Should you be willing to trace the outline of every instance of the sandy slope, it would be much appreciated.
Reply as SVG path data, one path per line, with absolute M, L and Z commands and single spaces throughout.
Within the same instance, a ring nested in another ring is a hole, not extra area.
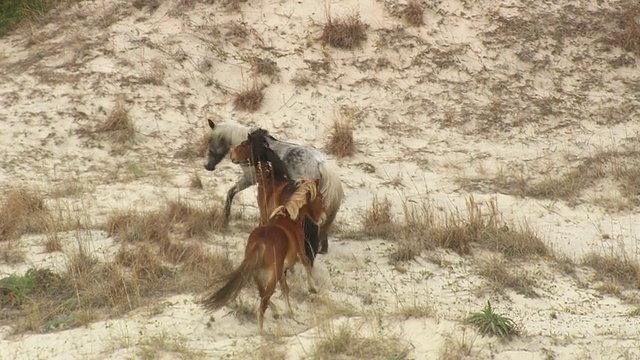
M 111 209 L 153 209 L 168 199 L 179 198 L 205 205 L 218 204 L 240 171 L 227 160 L 213 174 L 203 170 L 203 159 L 185 159 L 174 155 L 197 141 L 207 130 L 205 119 L 233 120 L 270 129 L 276 136 L 323 147 L 334 119 L 345 113 L 353 115 L 358 154 L 333 161 L 345 184 L 346 198 L 337 221 L 342 230 L 331 242 L 330 253 L 318 259 L 316 272 L 322 287 L 319 295 L 306 294 L 298 271 L 294 276 L 292 301 L 297 320 L 267 318 L 267 339 L 256 338 L 256 324 L 218 310 L 208 327 L 209 316 L 193 302 L 197 294 L 183 294 L 159 301 L 163 306 L 160 315 L 143 307 L 120 318 L 95 322 L 87 327 L 42 334 L 11 335 L 7 327 L 0 342 L 0 358 L 128 358 L 139 356 L 146 340 L 162 334 L 208 358 L 256 358 L 275 345 L 292 359 L 313 357 L 315 343 L 327 337 L 326 324 L 351 321 L 359 332 L 397 336 L 412 349 L 407 358 L 436 359 L 455 342 L 472 342 L 471 358 L 522 359 L 640 358 L 638 319 L 627 315 L 635 306 L 595 290 L 590 270 L 580 269 L 575 278 L 567 276 L 542 259 L 521 264 L 537 281 L 538 299 L 515 294 L 478 296 L 476 289 L 483 282 L 474 260 L 436 249 L 433 255 L 447 260 L 443 267 L 424 258 L 405 264 L 403 273 L 387 261 L 393 242 L 356 236 L 361 216 L 376 195 L 389 197 L 400 214 L 402 201 L 431 201 L 444 212 L 463 207 L 469 194 L 456 179 L 486 179 L 507 171 L 522 171 L 534 181 L 567 169 L 599 150 L 637 143 L 639 73 L 636 65 L 612 66 L 612 60 L 638 57 L 613 46 L 606 50 L 594 17 L 619 5 L 585 1 L 547 2 L 529 6 L 527 1 L 428 1 L 424 27 L 408 28 L 396 14 L 401 5 L 393 1 L 335 1 L 330 11 L 338 16 L 357 12 L 368 26 L 368 40 L 354 52 L 323 47 L 316 39 L 326 18 L 323 2 L 255 1 L 242 4 L 240 11 L 224 11 L 221 5 L 161 1 L 156 11 L 134 9 L 126 2 L 86 1 L 55 15 L 57 20 L 32 34 L 22 31 L 0 40 L 0 150 L 3 156 L 0 184 L 4 189 L 19 184 L 48 189 L 73 180 L 89 185 L 80 196 L 57 200 L 98 224 Z M 605 183 L 596 186 L 577 203 L 516 197 L 479 186 L 474 196 L 480 200 L 496 199 L 506 221 L 525 221 L 556 250 L 575 259 L 590 251 L 607 252 L 621 248 L 637 259 L 640 222 L 637 211 L 609 212 L 589 200 L 615 191 Z M 471 311 L 480 310 L 489 297 L 499 311 L 510 314 L 521 327 L 523 336 L 507 343 L 481 337 L 460 321 Z M 98 125 L 109 113 L 119 93 L 125 97 L 128 111 L 140 134 L 135 145 L 124 151 L 104 138 L 83 135 L 81 130 Z M 273 59 L 281 71 L 276 77 L 257 77 L 266 87 L 263 107 L 251 114 L 233 110 L 233 94 L 252 85 L 256 79 L 247 60 L 254 56 Z M 27 263 L 16 267 L 0 262 L 0 275 L 23 271 L 33 264 L 62 265 L 65 255 L 43 253 L 40 236 L 22 237 L 21 243 L 28 251 Z M 211 234 L 212 242 L 228 244 L 231 257 L 239 262 L 246 232 L 234 228 L 229 234 Z M 235 210 L 255 215 L 255 188 L 238 195 Z M 114 244 L 102 231 L 91 234 L 93 249 L 107 257 Z M 415 304 L 431 306 L 431 316 L 406 319 L 402 309 Z M 191 189 L 187 183 L 194 173 L 202 177 L 205 191 Z M 145 169 L 142 177 L 131 176 L 130 163 Z M 254 292 L 246 290 L 243 300 L 252 303 Z M 305 77 L 309 85 L 295 86 L 294 80 Z M 67 247 L 73 247 L 73 234 L 67 235 Z

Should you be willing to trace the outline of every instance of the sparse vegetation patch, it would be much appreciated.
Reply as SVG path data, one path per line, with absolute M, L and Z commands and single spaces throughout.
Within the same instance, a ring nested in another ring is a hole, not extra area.
M 458 183 L 470 190 L 481 190 L 484 185 L 493 191 L 519 196 L 546 199 L 562 199 L 573 205 L 585 201 L 581 197 L 584 191 L 607 179 L 613 180 L 618 189 L 617 201 L 606 201 L 601 199 L 600 204 L 611 210 L 619 211 L 636 207 L 640 204 L 638 196 L 640 192 L 640 151 L 634 148 L 623 148 L 621 149 L 599 151 L 593 155 L 580 160 L 576 166 L 572 167 L 569 171 L 555 175 L 547 174 L 544 179 L 537 181 L 522 173 L 503 173 L 489 179 L 459 179 Z
M 371 203 L 371 207 L 363 214 L 362 223 L 362 231 L 367 235 L 392 239 L 398 227 L 392 213 L 391 202 L 387 197 L 380 201 L 377 197 L 374 197 Z
M 255 86 L 241 92 L 237 93 L 234 99 L 234 108 L 238 110 L 242 110 L 246 111 L 253 112 L 259 109 L 262 104 L 264 97 L 264 93 L 261 87 Z
M 5 192 L 2 201 L 0 211 L 0 241 L 14 239 L 26 233 L 46 233 L 50 215 L 42 196 L 38 191 L 22 187 L 9 189 Z
M 359 15 L 352 15 L 342 18 L 337 18 L 335 19 L 329 18 L 328 22 L 324 25 L 320 40 L 324 43 L 337 48 L 348 49 L 352 49 L 358 46 L 367 39 L 366 30 L 366 26 L 360 19 Z
M 391 207 L 388 200 L 380 201 L 375 197 L 371 206 L 364 215 L 362 219 L 362 228 L 364 233 L 371 236 L 378 236 L 396 241 L 396 248 L 390 256 L 393 262 L 411 260 L 420 254 L 423 250 L 435 247 L 440 247 L 453 250 L 459 254 L 464 255 L 470 254 L 474 244 L 484 249 L 500 253 L 513 258 L 526 258 L 551 255 L 545 243 L 529 228 L 525 226 L 514 229 L 503 222 L 495 201 L 490 201 L 485 204 L 478 203 L 471 196 L 467 201 L 467 213 L 454 212 L 445 214 L 443 218 L 439 219 L 434 216 L 434 212 L 428 204 L 416 206 L 405 205 L 403 222 L 396 219 L 391 212 Z
M 331 359 L 340 358 L 346 356 L 350 358 L 365 359 L 406 359 L 409 353 L 410 347 L 403 343 L 397 337 L 384 334 L 370 337 L 365 337 L 361 335 L 347 323 L 336 327 L 329 325 L 325 336 L 318 341 L 313 355 L 314 359 Z
M 97 132 L 110 134 L 115 142 L 127 142 L 134 139 L 136 132 L 133 122 L 128 113 L 128 109 L 126 108 L 124 96 L 117 96 L 115 104 L 108 116 L 96 129 Z
M 403 15 L 405 20 L 409 24 L 413 26 L 419 26 L 424 24 L 423 19 L 423 13 L 424 9 L 420 1 L 416 0 L 409 0 L 406 5 L 403 11 Z
M 339 119 L 341 120 L 334 120 L 334 122 L 332 130 L 327 141 L 326 148 L 327 152 L 341 158 L 354 155 L 355 151 L 355 145 L 353 135 L 353 126 L 350 120 Z
M 640 56 L 640 19 L 640 5 L 636 4 L 626 4 L 623 10 L 618 13 L 619 19 L 618 17 L 620 31 L 614 36 L 615 40 L 620 47 L 639 56 Z
M 53 0 L 4 0 L 0 2 L 0 38 L 13 29 L 23 21 L 26 20 L 30 21 L 38 19 L 53 7 L 59 1 Z
M 489 283 L 489 291 L 502 293 L 507 288 L 514 290 L 516 292 L 525 296 L 534 298 L 540 296 L 534 291 L 535 283 L 534 279 L 522 270 L 515 264 L 495 256 L 493 256 L 481 262 L 480 275 L 486 278 Z
M 277 75 L 280 71 L 280 69 L 275 61 L 267 58 L 254 57 L 251 62 L 253 69 L 256 74 L 261 74 L 273 77 Z
M 627 256 L 604 255 L 593 253 L 589 253 L 583 257 L 581 264 L 593 268 L 595 272 L 596 281 L 602 281 L 606 283 L 613 282 L 634 290 L 640 289 L 640 263 L 631 259 Z
M 120 241 L 129 242 L 167 243 L 171 231 L 182 230 L 186 237 L 200 236 L 207 232 L 223 229 L 223 216 L 219 209 L 215 208 L 207 209 L 202 209 L 192 206 L 180 201 L 168 201 L 165 208 L 161 210 L 144 213 L 129 211 L 115 211 L 109 216 L 105 225 L 105 229 L 110 236 L 116 236 Z
M 64 329 L 86 324 L 102 317 L 118 315 L 147 304 L 151 300 L 171 293 L 189 291 L 198 292 L 205 288 L 212 278 L 225 271 L 231 265 L 227 258 L 210 252 L 199 242 L 182 242 L 174 239 L 176 230 L 181 230 L 189 237 L 212 228 L 200 225 L 197 210 L 179 202 L 170 202 L 163 211 L 152 211 L 147 214 L 116 212 L 109 217 L 106 226 L 108 233 L 120 240 L 120 248 L 112 260 L 101 261 L 87 251 L 83 241 L 79 240 L 79 249 L 69 254 L 66 271 L 57 274 L 49 270 L 30 270 L 25 275 L 13 274 L 0 281 L 0 306 L 11 307 L 14 311 L 0 316 L 0 324 L 12 325 L 15 332 L 46 332 Z M 211 226 L 216 217 L 209 211 L 208 218 L 201 223 Z

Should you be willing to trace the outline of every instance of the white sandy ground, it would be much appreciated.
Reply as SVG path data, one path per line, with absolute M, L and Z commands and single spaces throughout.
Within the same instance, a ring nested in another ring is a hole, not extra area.
M 611 187 L 599 185 L 576 206 L 561 201 L 520 198 L 493 192 L 468 193 L 455 179 L 491 177 L 508 169 L 521 169 L 538 180 L 544 171 L 561 171 L 597 151 L 638 142 L 639 73 L 634 65 L 614 68 L 607 61 L 626 53 L 618 48 L 599 53 L 598 33 L 592 37 L 566 36 L 561 53 L 552 52 L 552 39 L 545 21 L 563 10 L 590 24 L 591 11 L 617 6 L 618 2 L 574 1 L 536 3 L 535 7 L 526 1 L 429 1 L 424 26 L 412 29 L 390 13 L 403 2 L 365 0 L 332 2 L 331 13 L 340 16 L 358 13 L 369 26 L 367 43 L 353 51 L 324 48 L 316 39 L 326 19 L 324 2 L 251 0 L 238 11 L 223 11 L 222 6 L 199 3 L 181 7 L 174 1 L 161 1 L 157 11 L 137 10 L 123 1 L 83 1 L 59 15 L 62 19 L 30 34 L 26 29 L 0 40 L 0 187 L 23 185 L 49 190 L 74 180 L 87 186 L 81 195 L 47 201 L 98 225 L 112 209 L 155 209 L 171 198 L 216 207 L 240 172 L 227 160 L 213 173 L 203 170 L 203 160 L 173 158 L 176 152 L 196 142 L 207 131 L 206 119 L 227 120 L 268 128 L 278 137 L 323 148 L 333 122 L 345 108 L 355 111 L 356 156 L 332 161 L 344 182 L 346 197 L 336 222 L 341 231 L 331 239 L 329 254 L 319 256 L 315 272 L 322 289 L 318 295 L 306 294 L 299 270 L 292 278 L 292 303 L 297 320 L 266 318 L 266 338 L 257 337 L 257 324 L 228 314 L 227 307 L 209 316 L 193 302 L 199 294 L 179 294 L 116 318 L 94 322 L 90 326 L 42 334 L 11 335 L 10 327 L 0 329 L 0 359 L 135 359 L 148 340 L 163 336 L 210 359 L 257 357 L 255 349 L 275 343 L 291 359 L 312 358 L 316 342 L 327 336 L 322 328 L 348 321 L 363 335 L 371 333 L 397 337 L 411 348 L 408 359 L 437 359 L 448 345 L 465 341 L 472 344 L 471 358 L 516 359 L 640 359 L 640 321 L 627 314 L 636 306 L 598 291 L 591 270 L 579 268 L 577 278 L 569 277 L 542 259 L 521 264 L 535 279 L 539 298 L 526 298 L 509 290 L 506 296 L 477 295 L 482 282 L 475 261 L 439 249 L 403 266 L 405 273 L 388 263 L 393 242 L 356 236 L 361 216 L 374 198 L 388 196 L 399 215 L 403 201 L 430 202 L 444 213 L 463 208 L 469 194 L 479 201 L 495 199 L 506 222 L 527 224 L 556 251 L 578 261 L 584 253 L 622 251 L 637 261 L 640 220 L 637 210 L 609 213 L 589 199 L 610 195 Z M 101 123 L 113 108 L 117 94 L 122 94 L 139 134 L 136 145 L 123 152 L 107 141 L 79 136 L 77 130 Z M 462 322 L 469 312 L 480 310 L 490 298 L 497 312 L 510 315 L 520 327 L 522 335 L 509 343 L 482 337 Z M 251 55 L 272 58 L 281 70 L 276 79 L 259 78 L 267 86 L 264 105 L 252 114 L 233 110 L 233 94 L 252 85 Z M 65 254 L 44 252 L 42 235 L 27 235 L 19 241 L 28 254 L 26 263 L 13 266 L 0 262 L 0 276 L 23 271 L 34 265 L 64 268 Z M 104 259 L 113 255 L 115 243 L 101 231 L 62 234 L 67 252 L 81 240 Z M 525 32 L 541 32 L 539 40 L 525 43 L 513 37 L 486 33 L 499 28 L 497 19 L 536 19 Z M 240 261 L 247 232 L 232 228 L 230 235 L 212 234 L 208 243 L 227 246 L 235 264 Z M 233 211 L 255 215 L 255 188 L 238 194 Z M 433 307 L 432 316 L 406 319 L 401 310 L 412 305 Z M 555 112 L 541 114 L 531 100 L 559 98 Z M 240 23 L 251 31 L 245 40 L 227 34 L 231 25 Z M 189 180 L 196 173 L 204 180 L 204 190 L 190 189 Z M 492 107 L 500 112 L 491 127 L 481 120 Z M 311 62 L 328 60 L 331 71 L 310 69 Z M 315 83 L 298 87 L 291 81 L 297 76 L 308 76 Z M 241 295 L 243 301 L 256 303 L 253 287 Z M 336 305 L 332 312 L 321 313 L 319 303 Z M 141 178 L 132 174 L 131 163 L 144 169 Z M 607 111 L 613 111 L 617 121 L 605 122 Z M 149 76 L 162 79 L 159 85 L 148 84 Z M 428 259 L 444 259 L 442 267 Z M 277 292 L 276 302 L 283 309 L 283 301 Z

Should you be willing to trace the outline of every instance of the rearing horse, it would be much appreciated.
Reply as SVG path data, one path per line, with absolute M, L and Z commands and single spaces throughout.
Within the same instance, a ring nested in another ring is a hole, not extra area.
M 309 145 L 297 144 L 277 139 L 264 130 L 266 140 L 269 146 L 287 166 L 292 179 L 298 179 L 303 177 L 320 179 L 319 188 L 323 196 L 323 201 L 327 218 L 320 230 L 320 248 L 318 253 L 323 254 L 328 252 L 328 233 L 344 198 L 344 193 L 339 174 L 328 162 L 327 156 L 314 147 Z M 208 120 L 210 132 L 207 160 L 204 168 L 209 171 L 214 171 L 219 163 L 225 158 L 232 148 L 237 147 L 246 137 L 246 133 L 256 130 L 232 121 L 218 123 Z M 253 166 L 242 166 L 243 173 L 237 180 L 233 186 L 228 190 L 224 209 L 225 219 L 229 220 L 233 198 L 239 192 L 256 183 L 256 178 Z
M 257 177 L 258 197 L 258 204 L 260 215 L 260 225 L 265 224 L 275 209 L 286 201 L 296 189 L 296 183 L 292 179 L 287 167 L 274 151 L 270 148 L 266 138 L 268 134 L 265 130 L 258 129 L 248 134 L 246 140 L 231 150 L 230 156 L 232 161 L 237 164 L 253 166 Z M 304 245 L 305 252 L 312 265 L 319 248 L 319 230 L 317 224 L 305 217 L 303 222 L 305 238 Z
M 254 280 L 258 288 L 261 301 L 258 312 L 259 327 L 261 334 L 263 329 L 264 315 L 269 304 L 276 313 L 275 305 L 270 300 L 275 291 L 276 285 L 280 282 L 281 289 L 285 297 L 288 310 L 292 314 L 289 298 L 289 288 L 286 281 L 286 270 L 294 266 L 298 261 L 302 263 L 306 269 L 309 288 L 310 292 L 316 292 L 315 286 L 311 273 L 311 264 L 302 249 L 304 239 L 302 219 L 309 217 L 314 223 L 321 223 L 326 216 L 322 200 L 322 196 L 318 190 L 318 180 L 312 180 L 304 178 L 297 181 L 286 180 L 282 181 L 295 186 L 295 191 L 289 195 L 285 202 L 274 210 L 265 224 L 260 225 L 253 230 L 249 236 L 245 251 L 245 257 L 241 264 L 224 279 L 225 284 L 200 302 L 209 310 L 213 311 L 218 309 L 237 297 L 242 288 L 246 286 L 250 278 Z M 269 187 L 265 191 L 269 193 Z

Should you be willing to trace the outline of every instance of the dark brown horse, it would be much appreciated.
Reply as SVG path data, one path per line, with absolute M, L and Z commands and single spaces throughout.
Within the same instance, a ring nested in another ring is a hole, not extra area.
M 242 288 L 246 286 L 249 279 L 253 279 L 257 285 L 261 299 L 258 314 L 260 332 L 262 332 L 265 311 L 270 303 L 275 312 L 276 311 L 270 299 L 279 283 L 286 300 L 288 311 L 292 313 L 289 298 L 289 290 L 286 280 L 286 270 L 292 267 L 299 261 L 303 264 L 307 272 L 309 291 L 317 292 L 311 273 L 311 264 L 304 252 L 303 218 L 308 217 L 315 223 L 321 223 L 326 216 L 321 195 L 318 190 L 318 180 L 300 179 L 296 184 L 296 189 L 283 204 L 278 206 L 272 213 L 265 223 L 257 227 L 250 233 L 246 247 L 244 259 L 240 265 L 224 279 L 225 284 L 215 292 L 204 299 L 202 303 L 208 310 L 215 311 L 237 297 Z M 270 192 L 267 186 L 266 193 Z

